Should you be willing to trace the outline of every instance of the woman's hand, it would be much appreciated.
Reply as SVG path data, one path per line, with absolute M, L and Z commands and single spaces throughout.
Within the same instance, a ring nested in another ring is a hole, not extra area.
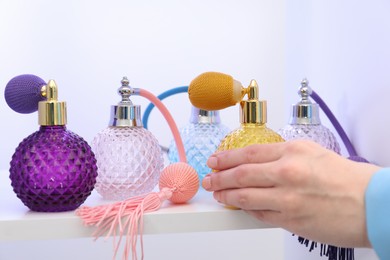
M 207 163 L 209 167 L 217 171 L 209 174 L 202 180 L 202 185 L 206 190 L 214 192 L 214 198 L 219 202 L 241 208 L 260 220 L 269 224 L 284 228 L 296 234 L 312 240 L 337 246 L 348 247 L 370 247 L 367 235 L 366 227 L 364 197 L 366 188 L 373 173 L 379 170 L 378 166 L 365 163 L 353 162 L 311 141 L 291 141 L 282 143 L 252 145 L 244 148 L 217 153 L 211 156 Z

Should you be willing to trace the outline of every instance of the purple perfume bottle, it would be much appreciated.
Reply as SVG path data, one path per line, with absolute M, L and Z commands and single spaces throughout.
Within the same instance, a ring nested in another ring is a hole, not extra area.
M 97 174 L 97 169 L 95 156 L 87 142 L 81 137 L 66 128 L 67 117 L 66 112 L 66 103 L 58 101 L 58 90 L 55 82 L 51 79 L 46 86 L 43 80 L 33 75 L 21 75 L 12 79 L 6 86 L 5 97 L 10 107 L 21 113 L 32 113 L 38 108 L 40 129 L 26 138 L 17 147 L 10 163 L 10 174 L 11 184 L 18 198 L 29 208 L 34 211 L 47 212 L 57 212 L 73 210 L 79 207 L 91 193 L 95 185 Z M 18 98 L 19 92 L 23 94 L 25 101 Z M 36 100 L 34 110 L 33 100 Z M 23 104 L 29 104 L 27 109 Z
M 158 183 L 160 175 L 164 165 L 162 152 L 158 142 L 151 132 L 143 127 L 141 119 L 141 109 L 139 105 L 133 105 L 130 96 L 134 94 L 133 90 L 129 85 L 128 79 L 124 77 L 121 82 L 122 86 L 118 90 L 122 100 L 118 104 L 111 107 L 111 118 L 108 127 L 99 132 L 94 138 L 91 144 L 93 150 L 96 155 L 98 170 L 98 174 L 96 186 L 96 190 L 104 199 L 113 200 L 123 200 L 135 196 L 145 194 L 152 191 Z

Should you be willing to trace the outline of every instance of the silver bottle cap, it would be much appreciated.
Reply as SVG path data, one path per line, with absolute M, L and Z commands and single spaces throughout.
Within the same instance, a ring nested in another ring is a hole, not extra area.
M 294 105 L 292 105 L 292 109 L 289 124 L 306 124 L 317 125 L 321 124 L 319 113 L 319 105 L 316 103 L 312 103 L 309 98 L 312 92 L 312 90 L 309 85 L 308 79 L 303 79 L 301 82 L 301 86 L 298 93 L 301 97 L 301 101 Z
M 126 127 L 142 127 L 141 112 L 141 107 L 138 105 L 134 105 L 130 99 L 130 95 L 134 94 L 134 90 L 129 85 L 129 80 L 125 76 L 121 81 L 121 86 L 118 90 L 119 95 L 121 95 L 122 100 L 116 105 L 111 106 L 111 115 L 110 119 L 109 126 Z
M 218 110 L 210 111 L 197 108 L 193 106 L 192 107 L 191 115 L 190 119 L 190 123 L 196 124 L 199 123 L 209 123 L 218 124 L 221 122 Z

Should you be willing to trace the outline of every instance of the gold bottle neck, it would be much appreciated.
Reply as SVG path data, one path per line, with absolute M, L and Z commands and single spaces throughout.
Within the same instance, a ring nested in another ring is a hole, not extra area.
M 265 123 L 241 123 L 241 128 L 258 128 L 267 127 Z
M 267 101 L 261 101 L 258 99 L 259 95 L 259 89 L 256 81 L 252 80 L 249 86 L 246 90 L 247 96 L 248 94 L 248 99 L 240 102 L 240 123 L 245 124 L 265 124 L 267 121 Z
M 38 102 L 38 121 L 39 125 L 44 126 L 58 126 L 67 124 L 67 115 L 66 102 L 58 102 L 58 89 L 56 84 L 54 80 L 50 80 L 43 91 L 45 91 L 46 100 Z

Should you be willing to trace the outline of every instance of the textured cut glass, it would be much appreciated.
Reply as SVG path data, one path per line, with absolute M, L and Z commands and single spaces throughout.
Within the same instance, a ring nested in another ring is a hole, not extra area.
M 159 179 L 160 173 L 163 167 L 163 159 L 161 149 L 157 140 L 148 130 L 142 127 L 109 127 L 98 133 L 92 142 L 92 149 L 95 153 L 98 167 L 98 173 L 96 189 L 103 198 L 111 200 L 122 200 L 131 197 L 147 193 L 153 190 L 157 184 Z
M 311 140 L 330 150 L 334 151 L 340 155 L 340 147 L 333 133 L 327 128 L 321 124 L 315 124 L 317 125 L 309 124 L 289 124 L 277 132 L 287 141 L 288 140 L 304 139 L 302 140 Z
M 245 147 L 253 144 L 274 143 L 278 142 L 282 142 L 285 140 L 281 136 L 274 131 L 270 129 L 264 124 L 241 124 L 241 127 L 233 131 L 222 140 L 218 148 L 218 151 L 231 150 L 229 149 L 240 148 Z
M 91 148 L 85 140 L 76 134 L 66 129 L 66 126 L 41 126 L 40 129 L 23 140 L 16 149 L 10 164 L 10 174 L 11 184 L 18 198 L 29 208 L 34 211 L 49 212 L 56 212 L 73 210 L 79 207 L 91 193 L 95 185 L 97 173 L 96 160 Z
M 226 135 L 230 131 L 227 127 L 221 124 L 209 123 L 192 123 L 180 129 L 180 133 L 184 146 L 188 163 L 196 170 L 200 179 L 200 183 L 205 175 L 211 172 L 211 169 L 206 164 L 207 159 L 215 152 L 220 142 Z M 176 144 L 173 140 L 169 147 L 168 157 L 171 163 L 178 162 L 179 160 Z

